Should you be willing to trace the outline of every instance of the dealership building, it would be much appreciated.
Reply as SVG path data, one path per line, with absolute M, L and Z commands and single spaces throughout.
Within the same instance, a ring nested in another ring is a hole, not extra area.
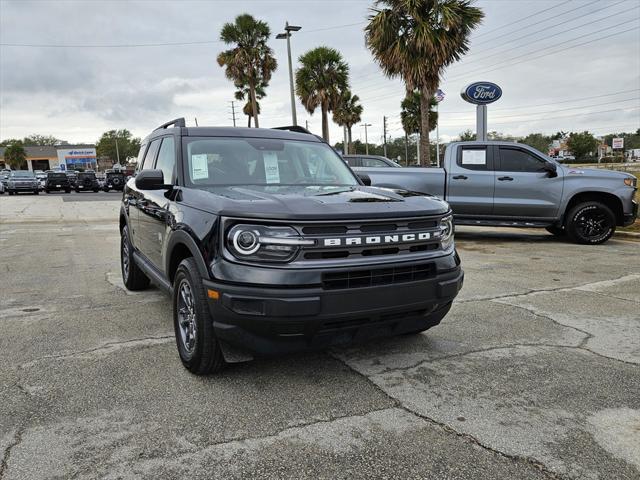
M 60 145 L 58 146 L 25 146 L 27 166 L 30 171 L 41 170 L 56 170 L 97 169 L 97 158 L 95 145 Z M 0 148 L 0 166 L 4 166 L 4 148 Z

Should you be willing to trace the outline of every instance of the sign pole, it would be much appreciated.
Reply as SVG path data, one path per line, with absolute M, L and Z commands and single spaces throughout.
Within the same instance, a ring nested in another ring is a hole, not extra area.
M 487 105 L 477 105 L 476 119 L 476 123 L 477 141 L 487 141 Z

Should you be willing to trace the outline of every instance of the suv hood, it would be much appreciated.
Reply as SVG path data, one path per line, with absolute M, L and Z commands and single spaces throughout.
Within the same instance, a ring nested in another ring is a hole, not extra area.
M 305 186 L 227 186 L 225 187 L 210 187 L 206 190 L 186 189 L 182 191 L 182 201 L 187 205 L 219 215 L 238 217 L 273 219 L 321 219 L 325 220 L 359 218 L 378 218 L 404 216 L 419 216 L 445 214 L 449 209 L 449 204 L 435 197 L 404 190 L 394 190 L 362 186 L 340 187 Z

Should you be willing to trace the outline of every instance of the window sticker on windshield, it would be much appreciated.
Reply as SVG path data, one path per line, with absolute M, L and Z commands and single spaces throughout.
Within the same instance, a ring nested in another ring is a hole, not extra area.
M 191 176 L 193 180 L 206 179 L 209 177 L 208 170 L 208 159 L 207 154 L 195 154 L 191 156 Z
M 280 183 L 279 167 L 277 154 L 273 152 L 264 152 L 263 156 L 265 172 L 265 179 L 267 184 L 274 183 Z
M 486 150 L 482 149 L 463 149 L 462 156 L 462 165 L 486 165 Z

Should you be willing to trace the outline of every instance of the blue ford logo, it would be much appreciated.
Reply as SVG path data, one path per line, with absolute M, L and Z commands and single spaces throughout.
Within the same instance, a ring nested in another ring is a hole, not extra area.
M 502 95 L 502 89 L 496 84 L 489 82 L 475 82 L 463 88 L 461 95 L 464 100 L 470 103 L 482 105 L 492 103 L 498 100 Z

